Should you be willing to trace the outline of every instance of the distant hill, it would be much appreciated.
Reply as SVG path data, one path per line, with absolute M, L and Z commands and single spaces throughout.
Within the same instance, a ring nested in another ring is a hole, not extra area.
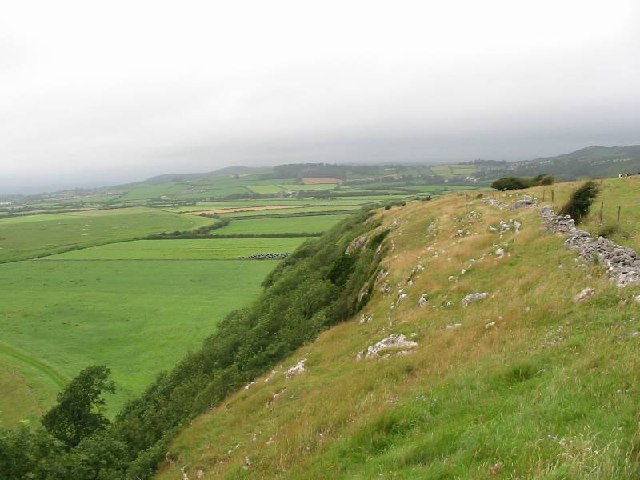
M 559 181 L 570 181 L 585 178 L 599 178 L 614 177 L 626 173 L 635 174 L 640 173 L 640 144 L 629 146 L 590 146 L 570 153 L 518 162 L 483 160 L 471 162 L 477 169 L 474 176 L 481 181 L 490 181 L 501 176 L 533 176 L 543 173 L 553 175 Z M 169 174 L 157 176 L 141 182 L 154 185 L 172 182 L 184 182 L 208 179 L 221 175 L 237 175 L 258 174 L 267 175 L 271 178 L 294 178 L 304 176 L 330 176 L 339 178 L 378 177 L 388 173 L 385 168 L 389 165 L 364 165 L 300 164 L 289 164 L 272 167 L 258 167 L 232 166 L 206 173 L 192 174 Z M 410 167 L 396 164 L 393 169 L 401 173 L 416 166 Z M 428 168 L 426 164 L 422 167 Z
M 559 155 L 554 157 L 538 158 L 529 161 L 510 163 L 510 170 L 519 176 L 532 176 L 541 173 L 547 173 L 553 175 L 559 180 L 574 180 L 586 177 L 592 178 L 615 177 L 619 174 L 629 173 L 636 174 L 640 172 L 640 145 L 618 147 L 590 146 L 571 153 Z
M 557 181 L 570 181 L 588 178 L 616 177 L 620 174 L 640 174 L 640 145 L 610 147 L 591 146 L 567 154 L 516 162 L 489 160 L 476 160 L 471 162 L 440 164 L 356 164 L 302 163 L 263 167 L 231 166 L 208 172 L 198 173 L 178 173 L 158 175 L 139 182 L 88 189 L 73 189 L 44 194 L 20 195 L 0 195 L 0 201 L 72 200 L 99 195 L 107 195 L 100 201 L 112 204 L 127 202 L 141 202 L 153 199 L 168 199 L 192 201 L 205 200 L 235 199 L 267 194 L 264 186 L 273 185 L 272 194 L 292 190 L 291 184 L 299 183 L 302 177 L 325 178 L 337 178 L 343 181 L 345 187 L 360 190 L 375 190 L 413 186 L 454 185 L 487 186 L 496 179 L 505 176 L 531 177 L 544 173 L 553 175 Z
M 179 182 L 192 181 L 206 179 L 219 175 L 241 175 L 255 173 L 261 173 L 265 171 L 270 171 L 271 167 L 264 168 L 257 167 L 235 166 L 229 166 L 214 171 L 203 173 L 175 174 L 164 174 L 152 177 L 147 179 L 142 182 L 135 182 L 138 183 L 145 183 L 154 185 L 173 182 Z

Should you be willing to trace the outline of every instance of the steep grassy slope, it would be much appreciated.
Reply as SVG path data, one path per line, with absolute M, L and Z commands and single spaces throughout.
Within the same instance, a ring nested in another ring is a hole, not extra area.
M 638 362 L 640 307 L 634 300 L 640 286 L 617 289 L 598 265 L 584 265 L 564 246 L 562 238 L 545 232 L 536 209 L 504 211 L 457 193 L 431 202 L 415 202 L 378 213 L 392 231 L 385 241 L 389 249 L 374 294 L 362 313 L 324 333 L 313 343 L 303 347 L 269 373 L 194 421 L 173 443 L 157 479 L 192 478 L 429 478 L 486 478 L 587 479 L 638 478 L 640 453 Z M 390 358 L 355 359 L 360 352 L 391 334 L 405 334 L 417 347 L 389 350 Z M 621 188 L 637 203 L 638 194 L 633 183 L 605 183 L 605 196 Z M 462 300 L 467 294 L 487 292 L 487 298 L 462 306 Z M 305 358 L 305 372 L 287 377 L 285 371 Z M 571 184 L 556 186 L 556 204 L 573 189 Z M 587 286 L 597 293 L 582 303 L 573 298 Z M 512 227 L 501 235 L 493 230 L 503 219 Z M 522 222 L 517 234 L 510 220 Z M 427 305 L 419 306 L 424 293 Z

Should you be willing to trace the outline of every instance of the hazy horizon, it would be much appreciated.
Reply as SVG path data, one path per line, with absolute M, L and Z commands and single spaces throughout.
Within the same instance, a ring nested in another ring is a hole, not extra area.
M 640 28 L 640 6 L 635 0 L 510 2 L 505 0 L 436 2 L 326 2 L 311 4 L 290 1 L 258 2 L 249 0 L 231 4 L 116 1 L 101 5 L 78 1 L 50 2 L 27 0 L 5 6 L 0 22 L 0 193 L 11 193 L 111 185 L 135 181 L 161 174 L 207 172 L 231 165 L 257 166 L 304 162 L 351 163 L 470 161 L 479 158 L 511 161 L 558 155 L 592 145 L 640 145 Z

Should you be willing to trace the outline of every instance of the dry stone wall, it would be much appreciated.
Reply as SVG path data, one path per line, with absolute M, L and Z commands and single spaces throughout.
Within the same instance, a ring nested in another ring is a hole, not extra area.
M 574 220 L 569 215 L 557 215 L 550 206 L 544 206 L 539 210 L 549 232 L 563 234 L 566 238 L 565 243 L 567 247 L 577 251 L 580 257 L 587 262 L 597 261 L 606 267 L 610 276 L 619 287 L 640 283 L 640 260 L 637 253 L 633 249 L 622 246 L 602 237 L 595 239 L 587 232 L 576 228 Z

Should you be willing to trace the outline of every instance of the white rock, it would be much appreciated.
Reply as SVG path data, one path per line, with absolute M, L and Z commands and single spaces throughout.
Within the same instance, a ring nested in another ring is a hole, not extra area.
M 463 326 L 462 325 L 461 323 L 453 323 L 455 324 L 450 324 L 445 326 L 444 329 L 446 330 L 450 330 L 457 329 Z
M 418 343 L 407 339 L 407 337 L 403 334 L 392 334 L 357 354 L 356 360 L 377 358 L 381 356 L 388 356 L 390 352 L 388 351 L 395 351 L 396 355 L 406 355 L 408 350 L 417 347 Z
M 426 307 L 428 303 L 427 294 L 425 293 L 423 293 L 419 299 L 419 306 L 422 308 Z
M 467 307 L 469 303 L 485 299 L 489 296 L 487 292 L 478 292 L 476 293 L 472 293 L 465 296 L 461 301 L 461 303 L 463 307 Z
M 285 374 L 286 378 L 290 378 L 294 376 L 298 375 L 302 373 L 306 370 L 305 368 L 306 358 L 301 360 L 297 363 L 297 364 L 287 370 Z
M 593 288 L 587 287 L 575 296 L 574 301 L 578 302 L 582 301 L 594 295 L 595 294 L 595 290 Z

